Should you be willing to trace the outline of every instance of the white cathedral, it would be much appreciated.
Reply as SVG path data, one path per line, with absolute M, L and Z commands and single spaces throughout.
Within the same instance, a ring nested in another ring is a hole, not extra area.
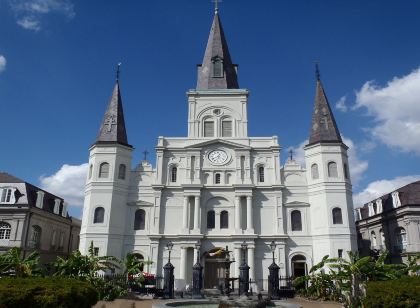
M 228 247 L 236 261 L 231 266 L 231 276 L 238 277 L 242 257 L 241 244 L 246 241 L 247 249 L 244 254 L 250 269 L 250 278 L 262 284 L 268 277 L 268 266 L 273 262 L 269 243 L 276 242 L 275 258 L 282 276 L 300 276 L 326 255 L 333 257 L 346 256 L 346 251 L 356 250 L 356 243 L 351 184 L 348 163 L 347 147 L 342 140 L 318 74 L 316 84 L 316 93 L 309 142 L 304 148 L 306 169 L 290 158 L 282 167 L 280 161 L 280 147 L 277 137 L 249 137 L 247 108 L 249 92 L 239 87 L 237 79 L 237 66 L 232 63 L 219 15 L 216 11 L 212 25 L 202 64 L 198 66 L 197 87 L 187 92 L 188 104 L 188 137 L 158 137 L 155 168 L 147 160 L 132 169 L 132 148 L 127 139 L 119 81 L 117 80 L 96 141 L 90 149 L 88 178 L 86 184 L 83 217 L 80 236 L 80 251 L 86 254 L 92 241 L 96 254 L 123 258 L 129 251 L 153 262 L 144 269 L 152 274 L 161 275 L 168 258 L 167 242 L 173 242 L 171 261 L 175 268 L 175 278 L 190 284 L 192 279 L 192 268 L 198 252 L 203 266 L 204 288 L 213 288 L 219 284 L 219 278 L 224 277 L 224 256 L 215 252 Z M 199 252 L 194 248 L 197 242 L 201 244 Z

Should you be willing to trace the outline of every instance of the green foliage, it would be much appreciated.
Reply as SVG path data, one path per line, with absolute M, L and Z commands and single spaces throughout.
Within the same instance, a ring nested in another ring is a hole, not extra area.
M 365 308 L 376 308 L 380 307 L 387 308 L 395 308 L 402 307 L 411 308 L 420 307 L 420 276 L 415 276 L 411 277 L 406 277 L 395 280 L 381 281 L 371 281 L 367 283 L 366 298 L 362 301 Z
M 96 278 L 98 272 L 112 270 L 120 267 L 121 262 L 118 258 L 110 256 L 95 256 L 94 251 L 93 243 L 92 241 L 88 251 L 88 255 L 83 255 L 77 250 L 75 251 L 66 259 L 59 257 L 57 259 L 54 263 L 55 271 L 55 276 L 62 276 L 90 281 Z
M 0 256 L 0 275 L 12 275 L 18 277 L 26 277 L 38 274 L 40 273 L 39 260 L 39 253 L 35 251 L 33 252 L 25 258 L 21 260 L 21 248 L 15 247 L 10 249 L 5 253 Z
M 419 270 L 419 265 L 417 265 L 420 255 L 410 257 L 406 264 L 385 264 L 389 252 L 383 252 L 376 261 L 371 256 L 361 257 L 356 253 L 349 251 L 347 259 L 339 258 L 330 258 L 326 256 L 317 264 L 312 267 L 308 275 L 296 279 L 294 283 L 296 287 L 306 286 L 306 288 L 297 291 L 302 295 L 310 298 L 336 300 L 342 301 L 345 307 L 360 307 L 365 293 L 367 281 L 385 281 L 398 279 L 407 276 L 408 273 Z
M 98 298 L 98 292 L 89 283 L 76 280 L 56 277 L 52 278 L 30 277 L 32 278 L 13 278 L 4 278 L 0 279 L 0 308 L 19 307 L 43 308 L 52 307 L 60 307 L 64 308 L 69 307 L 89 308 L 97 302 Z

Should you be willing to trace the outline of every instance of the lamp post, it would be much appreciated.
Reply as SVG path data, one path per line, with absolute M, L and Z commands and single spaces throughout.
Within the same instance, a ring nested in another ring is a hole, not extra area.
M 166 298 L 170 299 L 174 298 L 174 267 L 171 263 L 170 261 L 171 251 L 173 247 L 173 242 L 169 241 L 166 246 L 169 252 L 168 263 L 163 267 L 164 271 L 164 298 Z
M 276 244 L 273 240 L 270 244 L 270 249 L 272 253 L 272 264 L 268 267 L 269 271 L 268 284 L 268 295 L 270 299 L 272 299 L 276 300 L 280 299 L 279 294 L 279 267 L 275 262 L 275 258 L 274 253 L 275 255 Z
M 243 295 L 248 296 L 249 284 L 249 270 L 251 268 L 247 265 L 246 261 L 247 243 L 244 241 L 241 245 L 242 254 L 243 254 L 242 262 L 239 268 L 240 272 L 239 281 L 239 296 Z
M 196 264 L 193 265 L 193 279 L 192 294 L 192 298 L 196 299 L 203 298 L 203 296 L 201 292 L 203 286 L 202 273 L 203 268 L 201 264 L 200 263 L 200 250 L 201 246 L 199 241 L 195 245 L 196 250 L 197 254 Z

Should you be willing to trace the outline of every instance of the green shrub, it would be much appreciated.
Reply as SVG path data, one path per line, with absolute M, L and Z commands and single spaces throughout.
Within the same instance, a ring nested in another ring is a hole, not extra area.
M 41 308 L 53 307 L 68 308 L 72 307 L 89 308 L 97 302 L 98 298 L 98 292 L 88 283 L 73 279 L 61 278 L 57 277 L 49 278 L 34 277 L 32 278 L 0 278 L 0 308 L 19 307 Z
M 405 277 L 397 280 L 379 281 L 372 281 L 367 283 L 366 298 L 362 301 L 366 308 L 372 307 L 377 308 L 392 308 L 403 307 L 408 308 L 413 307 L 420 307 L 420 276 L 415 276 L 413 277 Z

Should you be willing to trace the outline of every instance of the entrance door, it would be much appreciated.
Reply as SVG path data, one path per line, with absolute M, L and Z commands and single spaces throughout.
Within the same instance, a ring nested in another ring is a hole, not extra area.
M 216 260 L 212 259 L 214 260 L 208 260 L 205 262 L 204 275 L 204 288 L 209 289 L 218 288 L 220 284 L 221 283 L 222 283 L 225 276 L 225 272 L 224 263 L 220 261 Z
M 293 257 L 291 261 L 292 267 L 292 273 L 294 278 L 306 275 L 307 272 L 306 267 L 306 259 L 304 256 L 300 255 L 297 255 Z

